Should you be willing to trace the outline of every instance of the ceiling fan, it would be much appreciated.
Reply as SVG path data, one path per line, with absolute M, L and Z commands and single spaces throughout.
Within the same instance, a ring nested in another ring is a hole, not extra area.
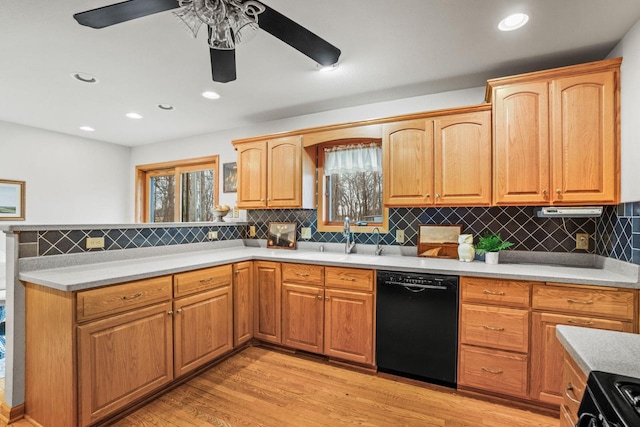
M 213 81 L 225 83 L 236 79 L 235 46 L 251 39 L 260 28 L 274 36 L 324 66 L 330 66 L 336 64 L 341 53 L 339 49 L 297 23 L 257 0 L 130 0 L 74 14 L 76 21 L 82 25 L 98 29 L 157 13 L 180 8 L 175 14 L 180 18 L 195 38 L 199 29 L 203 24 L 207 27 Z

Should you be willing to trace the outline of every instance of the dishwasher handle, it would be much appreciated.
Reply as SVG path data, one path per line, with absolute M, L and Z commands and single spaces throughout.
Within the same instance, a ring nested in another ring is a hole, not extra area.
M 431 289 L 446 290 L 449 288 L 443 285 L 429 285 L 413 284 L 409 284 L 401 282 L 391 281 L 386 281 L 383 283 L 390 285 L 394 285 L 401 286 L 408 290 L 412 292 L 421 292 L 427 289 Z

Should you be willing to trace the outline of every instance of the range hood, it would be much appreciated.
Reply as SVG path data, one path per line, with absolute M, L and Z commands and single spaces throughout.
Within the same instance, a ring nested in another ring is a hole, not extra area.
M 600 217 L 604 209 L 600 206 L 591 206 L 589 207 L 543 207 L 534 209 L 538 217 L 551 218 L 569 218 Z

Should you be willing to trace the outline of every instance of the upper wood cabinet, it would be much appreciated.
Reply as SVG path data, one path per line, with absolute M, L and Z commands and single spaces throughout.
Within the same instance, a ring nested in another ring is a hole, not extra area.
M 494 205 L 584 204 L 616 204 L 619 198 L 619 136 L 617 115 L 619 100 L 619 74 L 620 58 L 490 81 L 488 86 L 492 91 L 494 134 Z
M 383 127 L 383 194 L 385 206 L 417 206 L 432 204 L 433 182 L 433 121 L 421 119 L 416 120 L 386 124 Z
M 303 200 L 303 185 L 315 187 L 315 179 L 306 179 L 315 172 L 314 160 L 309 155 L 311 150 L 302 149 L 301 136 L 289 136 L 259 141 L 238 143 L 236 147 L 238 152 L 238 207 L 244 209 L 275 208 L 296 208 L 311 207 L 314 190 L 310 188 L 305 192 L 307 197 Z
M 436 118 L 434 122 L 434 204 L 446 206 L 467 205 L 481 206 L 491 204 L 491 110 L 470 113 L 458 114 Z
M 486 106 L 467 112 L 439 116 L 432 119 L 420 119 L 386 124 L 383 126 L 384 202 L 385 206 L 427 206 L 431 205 L 454 206 L 474 206 L 489 205 L 491 200 L 491 113 Z

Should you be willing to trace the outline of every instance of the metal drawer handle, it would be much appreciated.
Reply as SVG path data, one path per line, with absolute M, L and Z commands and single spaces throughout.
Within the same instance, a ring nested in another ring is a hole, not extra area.
M 573 392 L 571 393 L 575 395 L 575 390 L 571 382 L 569 382 L 569 383 L 565 390 L 565 396 L 570 399 L 573 403 L 580 404 L 581 402 L 570 395 L 569 392 Z
M 124 300 L 132 300 L 138 298 L 144 294 L 141 292 L 139 292 L 131 296 L 122 296 L 121 299 Z
M 213 281 L 214 280 L 213 277 L 209 277 L 209 278 L 199 280 L 200 283 L 203 284 L 209 283 Z
M 595 323 L 592 321 L 580 321 L 572 319 L 570 319 L 566 322 L 573 324 L 582 325 L 592 325 Z
M 307 277 L 310 275 L 306 273 L 294 273 L 298 276 L 303 277 Z
M 484 289 L 483 292 L 484 294 L 493 295 L 503 296 L 506 295 L 505 292 L 500 291 L 496 291 L 488 290 Z
M 593 300 L 589 300 L 585 301 L 572 299 L 567 299 L 568 304 L 569 303 L 582 304 L 589 305 L 593 304 Z
M 503 370 L 492 370 L 483 366 L 481 369 L 486 372 L 493 374 L 499 374 L 503 373 Z
M 354 278 L 349 278 L 341 277 L 340 280 L 347 281 L 356 281 L 356 279 Z
M 483 325 L 483 328 L 488 330 L 497 331 L 504 331 L 505 329 L 506 328 L 500 327 L 492 327 L 487 325 Z

